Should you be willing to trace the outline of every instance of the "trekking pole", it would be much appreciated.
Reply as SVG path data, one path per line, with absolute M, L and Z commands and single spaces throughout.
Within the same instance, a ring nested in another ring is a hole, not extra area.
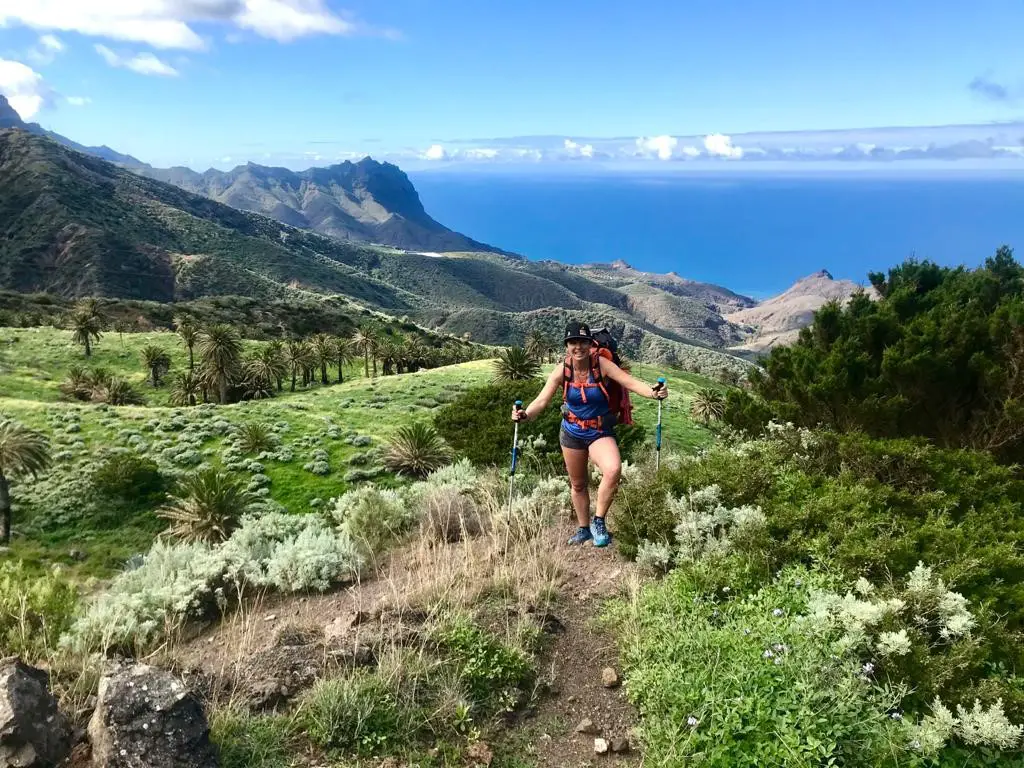
M 656 473 L 660 468 L 660 455 L 662 436 L 662 399 L 658 399 L 658 417 L 656 431 Z M 656 392 L 665 385 L 665 377 L 659 377 L 657 383 L 653 389 Z
M 518 455 L 517 451 L 518 445 L 518 428 L 519 420 L 514 421 L 514 435 L 512 451 L 512 458 L 510 476 L 510 483 L 508 503 L 509 523 L 511 523 L 512 500 L 513 494 L 513 485 L 517 462 Z M 516 400 L 514 405 L 516 412 L 522 411 L 522 400 Z

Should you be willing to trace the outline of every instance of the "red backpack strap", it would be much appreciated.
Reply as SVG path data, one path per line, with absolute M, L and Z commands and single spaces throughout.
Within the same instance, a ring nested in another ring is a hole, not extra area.
M 607 402 L 611 405 L 611 400 L 601 372 L 600 364 L 601 350 L 596 348 L 591 354 L 591 374 L 595 384 L 597 384 L 605 396 Z

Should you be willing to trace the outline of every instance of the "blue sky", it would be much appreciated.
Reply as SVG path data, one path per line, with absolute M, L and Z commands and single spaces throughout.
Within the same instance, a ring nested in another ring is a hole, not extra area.
M 566 158 L 612 165 L 626 162 L 816 159 L 849 148 L 857 160 L 891 159 L 901 151 L 936 152 L 937 146 L 956 157 L 1024 163 L 1024 124 L 988 125 L 1024 119 L 1024 59 L 1018 36 L 1024 25 L 1024 4 L 1007 0 L 961 0 L 838 3 L 819 0 L 621 3 L 608 0 L 505 3 L 405 0 L 0 0 L 0 89 L 24 116 L 84 144 L 105 144 L 154 164 L 227 167 L 246 161 L 302 167 L 370 154 L 414 168 L 455 161 L 471 164 L 541 162 Z M 980 124 L 977 130 L 820 133 L 824 130 L 961 125 Z

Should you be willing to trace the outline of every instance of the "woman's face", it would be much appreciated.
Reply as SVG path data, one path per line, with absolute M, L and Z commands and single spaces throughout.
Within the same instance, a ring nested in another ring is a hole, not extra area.
M 571 340 L 566 343 L 568 355 L 575 361 L 582 361 L 589 358 L 591 347 L 591 340 L 581 339 L 579 340 Z

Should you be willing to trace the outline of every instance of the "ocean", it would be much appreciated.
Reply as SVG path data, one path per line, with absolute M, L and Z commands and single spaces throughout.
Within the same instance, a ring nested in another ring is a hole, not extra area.
M 834 276 L 866 284 L 869 271 L 883 271 L 911 256 L 944 264 L 978 266 L 1002 244 L 1017 246 L 1018 259 L 1024 258 L 1024 176 L 937 173 L 912 177 L 854 174 L 772 176 L 734 173 L 699 176 L 608 173 L 604 175 L 535 175 L 450 170 L 409 172 L 428 213 L 443 224 L 476 239 L 536 259 L 552 259 L 568 263 L 609 262 L 620 258 L 640 269 L 659 272 L 675 271 L 684 277 L 719 284 L 759 299 L 778 293 L 802 277 L 825 268 Z

